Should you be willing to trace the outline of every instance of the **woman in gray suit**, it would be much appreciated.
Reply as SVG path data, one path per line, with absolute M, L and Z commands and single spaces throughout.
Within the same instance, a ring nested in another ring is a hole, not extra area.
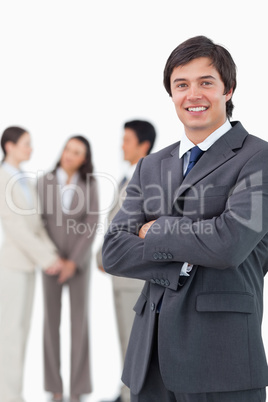
M 71 401 L 76 402 L 80 400 L 80 395 L 91 392 L 90 368 L 89 359 L 88 308 L 88 299 L 91 247 L 97 229 L 98 215 L 98 207 L 97 184 L 92 174 L 93 170 L 90 145 L 86 138 L 82 136 L 73 136 L 67 141 L 59 161 L 53 171 L 47 174 L 39 180 L 38 186 L 42 207 L 42 214 L 47 231 L 50 237 L 56 245 L 65 264 L 58 276 L 53 277 L 46 274 L 43 275 L 44 301 L 44 353 L 45 389 L 53 394 L 53 400 L 61 401 L 63 397 L 63 386 L 60 371 L 60 342 L 59 333 L 61 310 L 61 296 L 64 283 L 69 286 L 71 321 L 71 370 L 70 389 Z
M 34 186 L 29 179 L 29 174 L 23 173 L 19 167 L 22 162 L 29 160 L 32 151 L 30 135 L 27 131 L 19 127 L 8 127 L 3 133 L 1 140 L 1 145 L 4 156 L 0 169 L 0 213 L 3 235 L 3 239 L 0 254 L 0 402 L 23 402 L 22 393 L 24 358 L 30 324 L 35 284 L 35 267 L 40 266 L 52 273 L 60 269 L 60 262 L 56 248 L 46 233 L 40 216 L 37 212 L 37 201 L 36 182 Z

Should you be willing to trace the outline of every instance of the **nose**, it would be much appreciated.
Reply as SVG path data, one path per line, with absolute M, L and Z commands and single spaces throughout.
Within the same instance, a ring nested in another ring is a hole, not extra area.
M 198 100 L 202 98 L 202 95 L 200 89 L 197 85 L 191 85 L 191 88 L 190 86 L 189 91 L 187 97 L 188 100 Z

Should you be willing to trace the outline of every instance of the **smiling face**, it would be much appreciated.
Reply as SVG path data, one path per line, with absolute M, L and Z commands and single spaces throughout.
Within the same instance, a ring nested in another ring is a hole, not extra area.
M 174 68 L 170 78 L 172 99 L 174 103 L 177 114 L 184 126 L 186 135 L 192 142 L 196 144 L 201 142 L 222 125 L 226 120 L 226 103 L 232 96 L 232 89 L 226 94 L 224 94 L 224 84 L 218 72 L 212 64 L 210 58 L 202 57 L 193 60 L 185 65 Z

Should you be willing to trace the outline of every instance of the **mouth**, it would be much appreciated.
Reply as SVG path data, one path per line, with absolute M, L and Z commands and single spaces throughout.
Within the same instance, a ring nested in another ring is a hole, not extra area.
M 208 108 L 209 107 L 199 106 L 197 107 L 190 107 L 186 108 L 187 111 L 192 112 L 202 112 L 207 110 Z

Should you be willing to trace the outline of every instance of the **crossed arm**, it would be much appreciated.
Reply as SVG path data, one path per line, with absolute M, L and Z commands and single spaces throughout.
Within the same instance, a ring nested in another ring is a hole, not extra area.
M 179 274 L 183 262 L 187 260 L 190 264 L 220 269 L 235 268 L 241 264 L 268 233 L 268 170 L 262 161 L 268 159 L 267 150 L 263 150 L 252 156 L 243 166 L 237 179 L 237 185 L 227 200 L 225 209 L 220 215 L 212 218 L 194 221 L 188 217 L 162 216 L 153 221 L 146 222 L 146 217 L 143 210 L 144 202 L 141 187 L 140 178 L 142 174 L 142 160 L 138 165 L 132 180 L 127 190 L 127 197 L 122 208 L 114 219 L 106 235 L 103 250 L 103 258 L 105 270 L 115 275 L 138 278 L 149 281 L 153 276 L 166 274 L 171 278 L 170 287 L 175 286 L 175 281 Z M 164 258 L 155 259 L 155 253 L 169 251 L 172 258 L 168 260 Z M 211 231 L 205 231 L 209 224 Z

